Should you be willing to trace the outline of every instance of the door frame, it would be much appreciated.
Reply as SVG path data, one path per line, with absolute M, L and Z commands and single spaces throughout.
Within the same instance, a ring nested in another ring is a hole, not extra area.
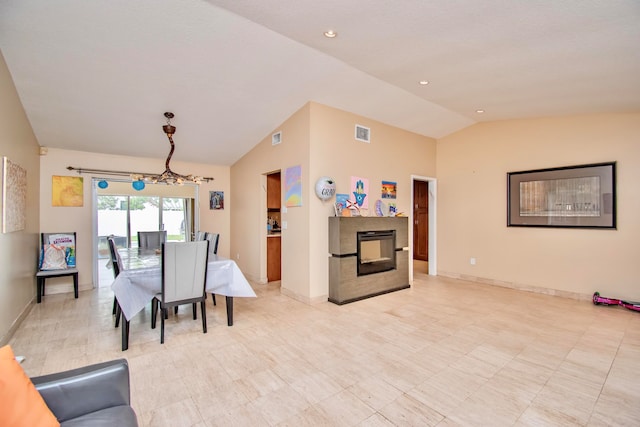
M 428 236 L 428 251 L 429 275 L 437 276 L 437 179 L 433 177 L 415 175 L 411 175 L 411 190 L 409 216 L 409 222 L 411 225 L 411 229 L 409 233 L 409 281 L 413 284 L 413 229 L 414 221 L 413 214 L 414 200 L 413 181 L 424 181 L 428 183 L 428 197 L 429 213 Z

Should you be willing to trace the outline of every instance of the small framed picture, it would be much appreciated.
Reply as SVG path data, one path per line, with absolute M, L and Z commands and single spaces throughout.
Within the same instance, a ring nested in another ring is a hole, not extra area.
M 210 191 L 210 210 L 220 210 L 224 209 L 224 192 L 222 191 Z
M 355 139 L 363 142 L 370 143 L 370 128 L 360 125 L 356 124 L 355 127 Z

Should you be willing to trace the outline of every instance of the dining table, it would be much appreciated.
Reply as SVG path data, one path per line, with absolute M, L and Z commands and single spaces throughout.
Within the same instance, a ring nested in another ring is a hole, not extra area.
M 120 308 L 122 316 L 122 350 L 128 350 L 129 321 L 160 293 L 162 288 L 162 277 L 161 268 L 162 258 L 161 251 L 153 249 L 133 248 L 118 248 L 121 268 L 111 287 Z M 233 297 L 256 297 L 255 293 L 236 263 L 232 260 L 215 254 L 209 254 L 207 269 L 205 289 L 206 293 L 216 294 L 225 296 L 226 302 L 227 322 L 228 326 L 233 326 Z

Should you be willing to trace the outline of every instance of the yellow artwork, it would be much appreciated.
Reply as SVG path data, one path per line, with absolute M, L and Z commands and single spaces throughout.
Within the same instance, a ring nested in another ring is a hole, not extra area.
M 56 176 L 52 176 L 52 207 L 83 207 L 83 177 Z

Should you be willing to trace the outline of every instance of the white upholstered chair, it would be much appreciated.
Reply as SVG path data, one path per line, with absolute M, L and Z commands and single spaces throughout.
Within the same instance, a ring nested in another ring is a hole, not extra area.
M 209 255 L 213 255 L 217 254 L 218 247 L 219 235 L 218 233 L 212 233 L 206 232 L 204 238 L 210 242 L 209 245 Z M 213 293 L 211 295 L 212 297 L 214 307 L 216 304 L 217 306 L 215 294 Z
M 110 236 L 107 238 L 108 248 L 109 246 L 110 261 L 115 278 L 119 275 L 123 268 L 122 263 L 121 257 L 117 251 L 117 247 L 114 236 Z M 115 317 L 115 325 L 116 329 L 119 325 L 120 319 L 121 314 L 119 305 L 114 294 L 113 308 L 112 313 Z
M 205 235 L 204 239 L 209 241 L 210 242 L 209 247 L 209 253 L 210 255 L 217 254 L 218 247 L 219 235 L 218 233 L 212 233 L 206 232 Z
M 161 311 L 161 343 L 164 343 L 164 322 L 169 308 L 185 304 L 192 304 L 194 321 L 197 317 L 196 310 L 196 303 L 200 302 L 202 319 L 203 333 L 207 333 L 205 297 L 206 276 L 208 257 L 208 240 L 189 242 L 167 242 L 162 245 L 162 291 L 154 300 L 152 304 L 152 328 L 155 327 L 158 309 L 158 304 Z
M 167 233 L 166 231 L 137 231 L 138 243 L 138 247 L 146 249 L 160 249 L 162 244 L 166 241 Z

